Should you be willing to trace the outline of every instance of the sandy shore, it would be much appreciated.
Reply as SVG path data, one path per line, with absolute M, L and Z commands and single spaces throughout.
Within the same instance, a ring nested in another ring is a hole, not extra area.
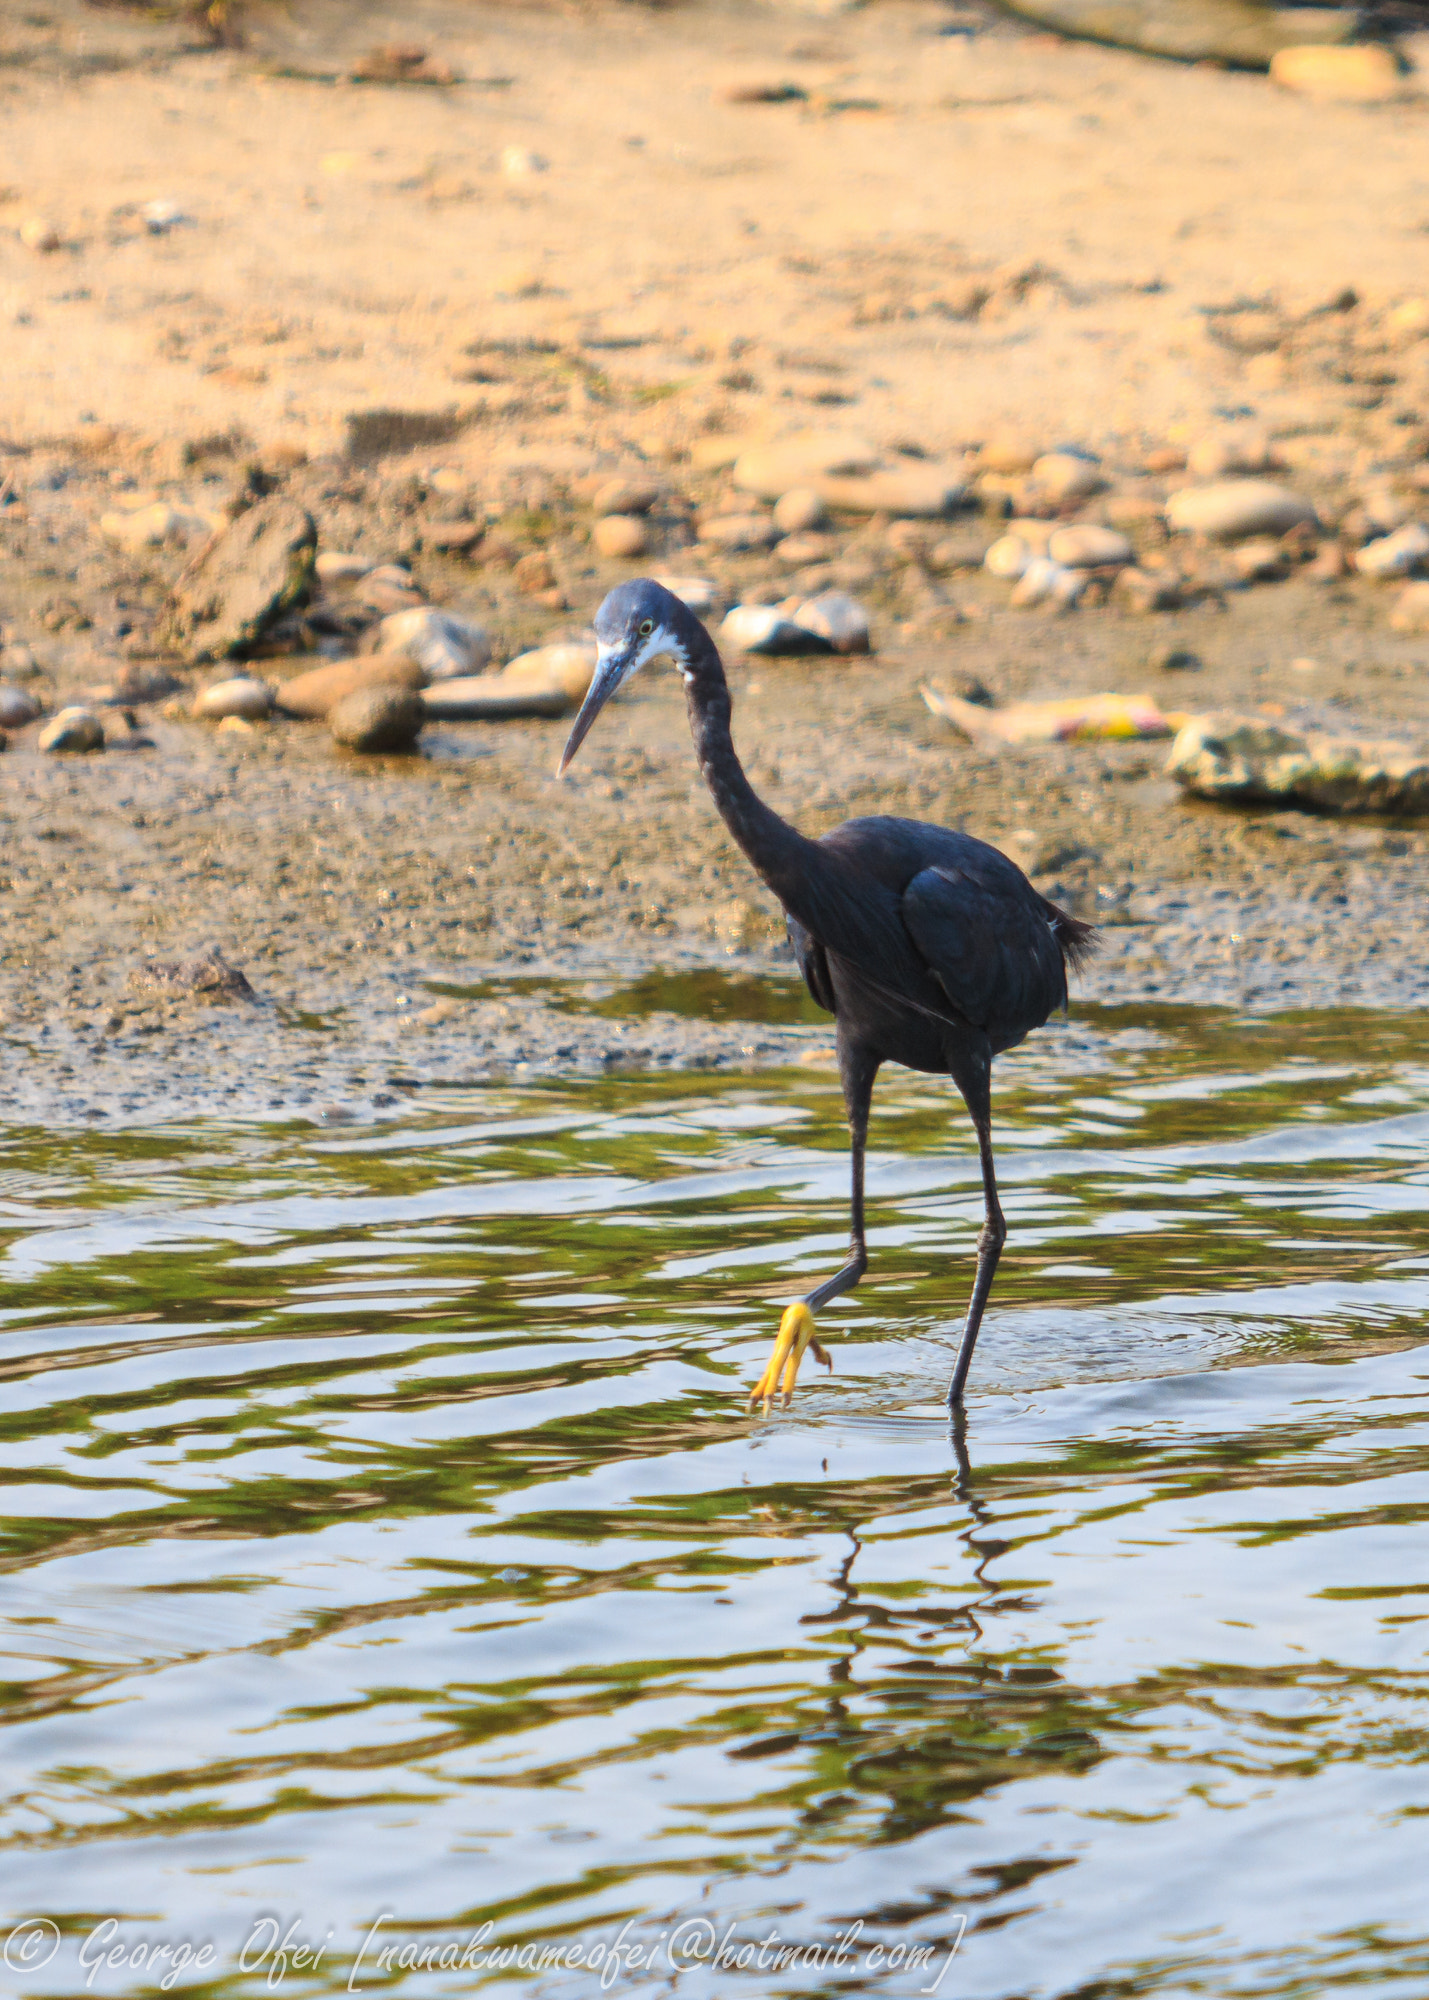
M 1219 427 L 1256 425 L 1330 525 L 1387 482 L 1417 505 L 1429 407 L 1429 343 L 1389 337 L 1425 219 L 1415 204 L 1426 104 L 1314 107 L 1254 77 L 1156 63 L 928 5 L 891 5 L 820 21 L 772 11 L 558 16 L 445 6 L 362 23 L 316 8 L 242 52 L 184 53 L 175 31 L 74 8 L 51 32 L 6 25 L 7 195 L 0 230 L 50 218 L 61 247 L 43 254 L 0 232 L 7 366 L 1 395 L 0 678 L 30 655 L 47 703 L 150 666 L 176 674 L 181 702 L 135 710 L 146 748 L 43 758 L 21 731 L 3 765 L 3 1109 L 13 1118 L 322 1112 L 412 1084 L 615 1064 L 785 1061 L 828 1042 L 819 1027 L 580 1014 L 491 981 L 549 975 L 601 993 L 654 967 L 786 968 L 772 905 L 729 845 L 692 766 L 678 686 L 657 676 L 611 713 L 564 788 L 552 784 L 559 722 L 429 728 L 417 760 L 340 756 L 318 726 L 274 723 L 238 740 L 182 717 L 191 671 L 163 648 L 164 603 L 187 550 L 118 551 L 97 529 L 102 512 L 152 496 L 220 511 L 255 463 L 314 513 L 323 545 L 408 561 L 429 598 L 483 619 L 506 652 L 583 622 L 627 566 L 594 553 L 583 480 L 640 468 L 662 485 L 649 567 L 709 574 L 730 598 L 787 589 L 776 559 L 691 547 L 698 519 L 728 498 L 707 441 L 838 423 L 903 456 L 959 465 L 999 431 L 1099 452 L 1110 497 L 1141 501 L 1148 525 L 1176 479 L 1147 468 Z M 1045 885 L 1108 925 L 1086 996 L 1253 1006 L 1424 1006 L 1429 989 L 1422 830 L 1187 805 L 1164 778 L 1158 743 L 975 751 L 923 708 L 919 684 L 980 679 L 997 698 L 1150 688 L 1167 707 L 1265 709 L 1322 725 L 1421 738 L 1429 727 L 1424 641 L 1389 629 L 1390 587 L 1355 577 L 1188 591 L 1185 608 L 1145 619 L 1108 604 L 1053 619 L 1010 608 L 1007 588 L 978 571 L 935 573 L 882 520 L 839 519 L 823 566 L 871 605 L 877 651 L 869 660 L 733 662 L 737 736 L 757 785 L 811 831 L 861 811 L 896 811 L 1041 843 Z M 220 1007 L 146 991 L 134 969 L 213 944 L 247 972 L 257 1000 Z M 424 43 L 466 81 L 449 89 L 336 82 L 387 32 Z M 491 526 L 472 563 L 425 549 L 422 530 L 457 496 Z M 1255 355 L 1222 343 L 1210 307 L 1278 314 L 1292 335 Z M 429 442 L 377 454 L 362 419 L 385 407 L 427 419 Z M 520 589 L 514 558 L 544 548 L 564 609 Z M 799 90 L 785 102 L 725 102 L 728 85 Z M 1201 667 L 1165 673 L 1154 656 L 1179 644 Z M 178 211 L 151 231 L 147 202 Z

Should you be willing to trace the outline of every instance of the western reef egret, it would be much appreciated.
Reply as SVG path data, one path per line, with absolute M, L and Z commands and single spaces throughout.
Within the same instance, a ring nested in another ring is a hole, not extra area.
M 1006 1230 L 997 1194 L 990 1126 L 991 1061 L 1067 1004 L 1067 967 L 1076 968 L 1094 947 L 1094 931 L 1041 896 L 1010 858 L 975 837 L 926 823 L 882 815 L 850 820 L 815 841 L 799 833 L 755 794 L 738 759 L 731 736 L 731 699 L 719 651 L 702 623 L 677 596 L 644 578 L 612 589 L 595 617 L 598 661 L 557 770 L 563 775 L 602 708 L 621 685 L 656 656 L 671 657 L 683 678 L 698 763 L 723 820 L 755 871 L 783 906 L 794 953 L 812 998 L 835 1017 L 837 1054 L 851 1137 L 851 1243 L 845 1266 L 785 1311 L 770 1360 L 748 1400 L 768 1407 L 781 1381 L 787 1405 L 805 1352 L 832 1366 L 817 1338 L 813 1312 L 858 1284 L 865 1272 L 864 1159 L 873 1084 L 884 1061 L 951 1077 L 963 1096 L 977 1134 L 985 1206 L 974 1284 L 948 1393 L 950 1409 L 960 1404 Z

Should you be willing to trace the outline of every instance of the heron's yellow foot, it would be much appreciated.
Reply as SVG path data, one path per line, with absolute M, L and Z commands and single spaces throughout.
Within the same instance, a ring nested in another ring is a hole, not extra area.
M 800 1300 L 785 1309 L 769 1361 L 759 1380 L 749 1394 L 748 1406 L 752 1412 L 756 1403 L 762 1401 L 766 1415 L 779 1388 L 780 1375 L 783 1370 L 783 1402 L 787 1406 L 791 1399 L 800 1363 L 806 1351 L 811 1352 L 816 1360 L 831 1370 L 831 1358 L 816 1338 L 815 1322 L 807 1304 Z

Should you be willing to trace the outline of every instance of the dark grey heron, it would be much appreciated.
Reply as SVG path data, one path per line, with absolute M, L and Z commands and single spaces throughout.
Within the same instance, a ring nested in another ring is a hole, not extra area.
M 673 659 L 683 679 L 698 763 L 725 824 L 761 879 L 783 905 L 794 953 L 812 998 L 835 1017 L 838 1063 L 852 1141 L 851 1243 L 844 1267 L 786 1310 L 769 1362 L 748 1400 L 768 1407 L 781 1381 L 787 1405 L 805 1352 L 832 1366 L 816 1337 L 814 1312 L 858 1283 L 866 1271 L 864 1160 L 873 1084 L 884 1061 L 952 1077 L 967 1105 L 978 1140 L 985 1208 L 972 1293 L 948 1393 L 949 1407 L 959 1407 L 1006 1231 L 997 1193 L 990 1120 L 991 1063 L 1067 1003 L 1067 967 L 1077 968 L 1095 945 L 1094 930 L 1040 895 L 1017 866 L 996 848 L 961 832 L 885 815 L 849 820 L 816 841 L 803 836 L 755 794 L 738 759 L 731 736 L 731 699 L 719 651 L 705 627 L 680 599 L 650 579 L 625 582 L 607 595 L 595 619 L 598 664 L 557 768 L 562 776 L 604 705 L 639 668 L 663 654 Z

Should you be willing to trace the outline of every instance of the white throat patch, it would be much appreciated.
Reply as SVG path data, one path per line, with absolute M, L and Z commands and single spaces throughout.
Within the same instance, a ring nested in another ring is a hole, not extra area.
M 683 677 L 688 681 L 690 674 L 687 655 L 679 641 L 665 627 L 658 627 L 644 642 L 633 658 L 623 680 L 627 681 L 652 660 L 664 654 L 670 656 Z M 608 651 L 602 647 L 598 666 L 603 663 Z

